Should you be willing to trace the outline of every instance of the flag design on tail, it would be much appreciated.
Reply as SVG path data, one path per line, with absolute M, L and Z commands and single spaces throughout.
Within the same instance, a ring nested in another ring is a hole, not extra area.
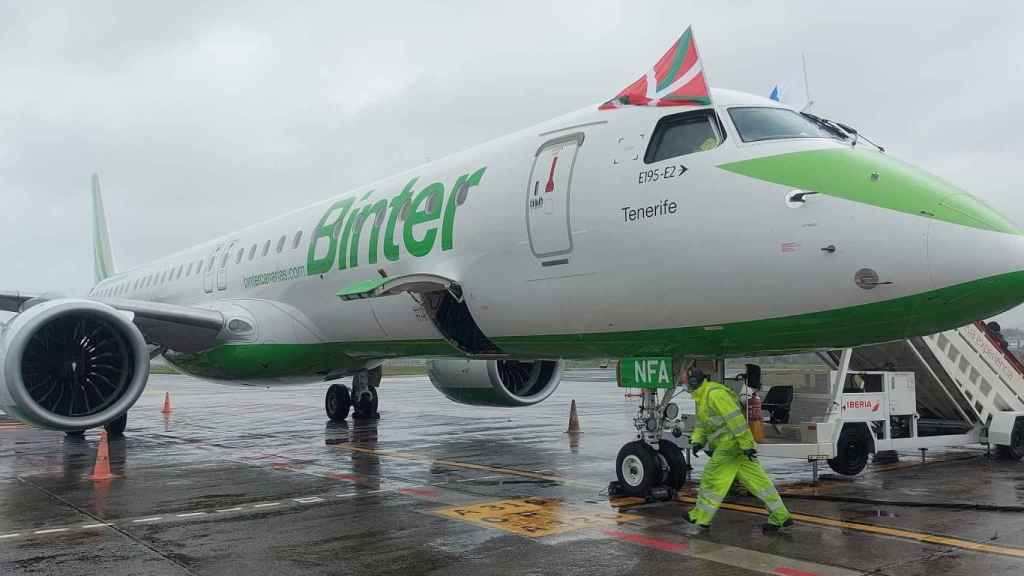
M 710 104 L 711 99 L 691 27 L 687 29 L 683 34 L 646 74 L 630 85 L 613 98 L 601 105 L 599 109 L 604 110 L 630 106 L 698 106 Z

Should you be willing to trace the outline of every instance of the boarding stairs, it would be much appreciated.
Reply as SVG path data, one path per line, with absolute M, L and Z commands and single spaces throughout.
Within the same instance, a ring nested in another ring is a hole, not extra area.
M 915 339 L 910 342 L 937 377 L 942 378 L 947 389 L 952 388 L 959 392 L 959 398 L 954 394 L 958 407 L 971 416 L 971 420 L 987 426 L 991 425 L 994 416 L 1000 413 L 1024 411 L 1024 365 L 1003 346 L 999 339 L 990 333 L 984 323 L 979 321 L 959 328 Z M 934 369 L 941 366 L 941 373 Z
M 1024 366 L 981 321 L 961 327 L 922 337 L 825 353 L 820 356 L 832 367 L 828 394 L 796 393 L 800 408 L 794 421 L 782 426 L 766 427 L 766 436 L 758 447 L 767 455 L 806 458 L 813 461 L 832 457 L 845 422 L 843 408 L 844 384 L 847 372 L 914 373 L 916 410 L 912 438 L 893 437 L 889 431 L 875 440 L 878 450 L 938 447 L 981 443 L 1007 444 L 1017 418 L 1024 418 Z M 821 391 L 823 382 L 812 383 L 829 375 L 819 373 L 807 375 L 808 388 Z
M 850 369 L 910 371 L 915 373 L 919 426 L 922 436 L 950 434 L 958 428 L 965 433 L 969 427 L 976 429 L 983 441 L 994 420 L 1013 413 L 1024 412 L 1024 366 L 980 320 L 958 328 L 908 340 L 855 348 Z

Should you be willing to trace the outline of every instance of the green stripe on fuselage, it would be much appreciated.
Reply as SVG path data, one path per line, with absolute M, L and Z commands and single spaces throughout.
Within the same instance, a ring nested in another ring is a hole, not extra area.
M 503 337 L 491 338 L 501 349 L 519 358 L 583 358 L 675 355 L 726 357 L 786 354 L 825 348 L 839 348 L 933 333 L 997 314 L 1019 304 L 1024 297 L 1024 272 L 1013 272 L 909 296 L 839 309 L 775 318 L 710 326 L 619 332 Z M 458 352 L 443 340 L 416 340 L 310 344 L 238 344 L 224 345 L 203 353 L 190 355 L 172 354 L 167 358 L 189 372 L 206 377 L 231 379 L 266 378 L 286 376 L 316 376 L 332 369 L 359 368 L 367 359 L 409 356 L 459 356 Z
M 920 216 L 925 216 L 961 225 L 1004 233 L 1021 234 L 1020 230 L 997 212 L 960 189 L 928 173 L 878 152 L 854 148 L 830 148 L 762 157 L 720 165 L 721 169 L 805 191 L 810 191 Z

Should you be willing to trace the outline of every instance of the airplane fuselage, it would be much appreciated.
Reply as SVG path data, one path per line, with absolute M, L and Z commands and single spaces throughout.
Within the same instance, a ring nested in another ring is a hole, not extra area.
M 653 354 L 721 357 L 785 353 L 890 340 L 935 332 L 1004 310 L 1018 303 L 1024 259 L 1018 230 L 966 193 L 865 145 L 821 136 L 752 140 L 739 133 L 730 112 L 736 108 L 777 108 L 775 101 L 718 90 L 710 107 L 585 109 L 351 191 L 110 278 L 95 286 L 92 296 L 141 299 L 214 308 L 239 321 L 225 344 L 200 353 L 166 353 L 167 358 L 190 372 L 212 377 L 321 376 L 327 372 L 360 367 L 368 360 L 401 356 L 464 355 L 444 338 L 419 301 L 406 293 L 344 302 L 336 294 L 345 287 L 375 278 L 427 273 L 455 280 L 478 329 L 509 357 L 535 358 L 610 357 Z M 719 139 L 690 152 L 661 159 L 652 150 L 661 119 L 703 111 L 711 114 Z

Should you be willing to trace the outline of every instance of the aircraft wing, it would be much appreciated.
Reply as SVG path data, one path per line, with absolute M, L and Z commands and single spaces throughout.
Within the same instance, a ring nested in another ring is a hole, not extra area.
M 134 322 L 149 343 L 183 352 L 199 351 L 211 347 L 217 343 L 217 338 L 224 326 L 225 318 L 219 311 L 195 307 L 140 300 L 113 298 L 96 298 L 88 297 L 84 299 L 103 303 L 123 312 L 130 313 Z M 45 301 L 53 298 L 47 296 L 13 291 L 0 291 L 0 311 L 19 313 L 36 301 Z

